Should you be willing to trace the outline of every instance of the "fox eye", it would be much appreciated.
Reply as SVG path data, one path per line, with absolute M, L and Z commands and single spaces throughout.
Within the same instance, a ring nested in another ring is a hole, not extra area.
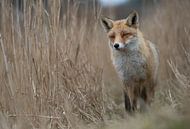
M 123 32 L 122 37 L 130 36 L 132 34 L 130 33 L 124 33 Z
M 115 35 L 109 35 L 110 38 L 113 39 L 115 38 Z

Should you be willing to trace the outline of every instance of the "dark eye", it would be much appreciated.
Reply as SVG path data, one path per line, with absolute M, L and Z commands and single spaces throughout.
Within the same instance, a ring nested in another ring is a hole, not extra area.
M 123 32 L 122 37 L 130 36 L 132 34 L 130 33 L 124 33 Z
M 113 39 L 115 38 L 115 35 L 109 35 L 110 38 Z

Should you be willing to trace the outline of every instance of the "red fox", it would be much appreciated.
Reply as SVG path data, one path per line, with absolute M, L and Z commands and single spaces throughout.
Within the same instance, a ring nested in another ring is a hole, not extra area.
M 106 32 L 109 39 L 109 44 L 111 51 L 112 61 L 115 68 L 118 74 L 124 85 L 125 104 L 125 108 L 128 112 L 132 112 L 143 109 L 149 106 L 154 96 L 155 88 L 157 80 L 157 74 L 159 63 L 159 59 L 158 52 L 154 44 L 144 38 L 143 35 L 139 29 L 139 17 L 137 12 L 133 10 L 126 19 L 118 20 L 115 21 L 105 17 L 101 17 L 101 22 L 103 27 Z

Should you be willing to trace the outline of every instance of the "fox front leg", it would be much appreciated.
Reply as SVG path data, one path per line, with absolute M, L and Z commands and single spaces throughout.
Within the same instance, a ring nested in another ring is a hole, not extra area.
M 125 109 L 130 113 L 134 112 L 137 108 L 137 98 L 136 100 L 137 97 L 135 95 L 134 87 L 132 86 L 128 87 L 127 86 L 124 93 L 125 97 L 124 95 L 125 99 Z

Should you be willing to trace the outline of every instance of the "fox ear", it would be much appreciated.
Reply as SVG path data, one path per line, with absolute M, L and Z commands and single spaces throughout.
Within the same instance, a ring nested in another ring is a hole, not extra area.
M 113 26 L 113 20 L 111 20 L 111 19 L 106 17 L 102 17 L 101 20 L 101 24 L 105 31 L 108 32 Z
M 139 17 L 137 12 L 136 11 L 132 11 L 134 12 L 130 13 L 126 20 L 127 20 L 127 25 L 131 27 L 138 28 L 139 26 Z

